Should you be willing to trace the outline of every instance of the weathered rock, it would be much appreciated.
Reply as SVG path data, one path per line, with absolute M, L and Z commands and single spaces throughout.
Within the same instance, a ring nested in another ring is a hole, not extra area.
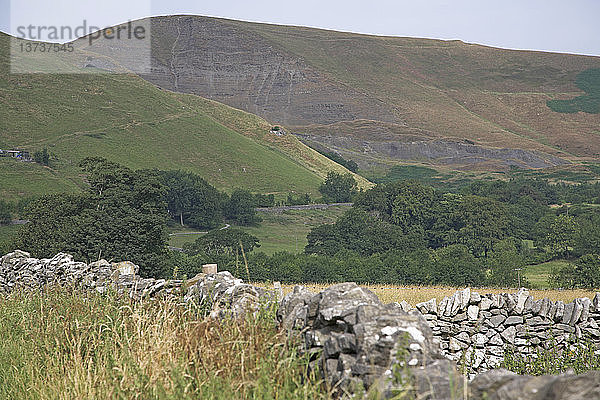
M 483 297 L 481 300 L 479 305 L 480 309 L 480 310 L 485 311 L 489 310 L 492 306 L 493 305 L 493 301 L 486 297 Z
M 398 303 L 399 302 L 391 303 L 397 306 L 405 312 L 409 312 L 409 311 L 413 310 L 413 308 L 406 300 L 402 300 L 402 301 Z
M 478 319 L 479 315 L 479 307 L 475 305 L 470 305 L 467 310 L 467 315 L 469 319 L 470 320 L 475 321 Z
M 523 317 L 519 316 L 509 316 L 504 322 L 503 324 L 506 326 L 516 325 L 521 324 L 523 324 Z
M 310 300 L 315 295 L 303 286 L 295 286 L 292 292 L 285 296 L 281 302 L 277 311 L 276 316 L 282 327 L 288 330 L 295 329 L 302 329 L 306 323 L 307 310 L 306 306 Z
M 469 399 L 510 400 L 541 400 L 545 399 L 562 400 L 573 400 L 600 399 L 600 372 L 594 371 L 581 375 L 571 375 L 567 374 L 556 376 L 542 376 L 538 377 L 520 376 L 504 370 L 496 370 L 477 375 L 469 386 Z
M 226 317 L 241 318 L 249 312 L 254 313 L 258 311 L 263 304 L 270 302 L 276 301 L 276 294 L 260 288 L 244 283 L 239 279 L 234 278 L 230 273 L 225 271 L 214 274 L 210 274 L 206 275 L 205 279 L 197 283 L 189 288 L 184 298 L 186 302 L 193 302 L 199 305 L 204 305 L 210 309 L 210 316 L 217 319 Z
M 482 347 L 488 342 L 488 338 L 483 334 L 479 333 L 477 334 L 475 334 L 471 339 L 472 343 L 477 347 Z
M 507 342 L 510 344 L 513 344 L 515 339 L 516 333 L 516 328 L 513 326 L 511 326 L 507 328 L 501 333 L 502 338 Z
M 593 312 L 600 312 L 600 293 L 598 292 L 596 292 L 594 297 L 592 301 L 590 310 Z
M 575 302 L 572 302 L 565 305 L 562 319 L 562 323 L 565 324 L 569 324 L 574 313 L 576 304 Z
M 504 343 L 500 334 L 496 334 L 490 338 L 488 342 L 490 345 L 497 346 L 502 346 Z
M 558 301 L 554 304 L 556 304 L 556 312 L 554 316 L 554 320 L 556 321 L 560 321 L 562 319 L 565 312 L 565 305 L 562 301 Z
M 541 300 L 541 302 L 540 309 L 538 313 L 540 317 L 547 318 L 554 318 L 549 316 L 549 312 L 551 307 L 551 303 L 553 303 L 547 298 L 545 298 Z
M 502 315 L 495 315 L 488 320 L 489 325 L 495 328 L 500 326 L 506 319 L 507 318 Z
M 425 302 L 423 302 L 416 305 L 416 309 L 423 314 L 425 314 L 432 313 L 437 314 L 437 305 L 436 300 L 435 298 Z
M 526 288 L 522 288 L 517 292 L 516 297 L 516 302 L 514 308 L 515 312 L 519 314 L 522 314 L 524 310 L 526 301 L 529 299 L 529 292 Z M 512 295 L 511 298 L 512 300 Z

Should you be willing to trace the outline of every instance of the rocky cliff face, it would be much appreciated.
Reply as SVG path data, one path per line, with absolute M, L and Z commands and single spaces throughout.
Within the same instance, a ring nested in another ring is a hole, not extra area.
M 573 82 L 577 74 L 583 70 L 600 66 L 600 58 L 512 51 L 467 45 L 463 43 L 404 38 L 384 38 L 296 27 L 283 27 L 196 16 L 169 16 L 153 18 L 148 22 L 151 27 L 151 69 L 140 76 L 162 88 L 179 92 L 200 95 L 258 115 L 277 124 L 287 125 L 295 133 L 306 133 L 319 136 L 333 124 L 346 124 L 343 136 L 357 140 L 362 130 L 353 124 L 363 120 L 371 123 L 368 132 L 372 144 L 392 132 L 404 131 L 397 142 L 405 142 L 404 137 L 416 135 L 421 141 L 419 149 L 409 149 L 409 154 L 394 149 L 394 140 L 380 148 L 374 145 L 370 148 L 382 159 L 414 161 L 423 160 L 452 165 L 457 161 L 471 165 L 515 165 L 534 168 L 557 164 L 556 159 L 539 155 L 543 162 L 532 160 L 531 154 L 521 153 L 464 157 L 447 153 L 440 155 L 435 143 L 423 140 L 429 138 L 468 140 L 477 145 L 480 153 L 498 148 L 531 150 L 561 158 L 598 157 L 599 148 L 595 143 L 598 116 L 557 114 L 546 108 L 546 100 L 577 89 Z M 98 40 L 85 49 L 89 66 L 116 70 L 118 66 L 110 64 L 110 57 L 118 53 L 108 40 Z M 141 59 L 141 49 L 127 48 L 126 53 Z
M 311 67 L 301 58 L 274 45 L 255 33 L 218 19 L 193 16 L 174 16 L 165 18 L 155 18 L 151 20 L 152 43 L 151 73 L 141 74 L 143 78 L 162 88 L 184 93 L 196 94 L 258 115 L 279 124 L 290 125 L 304 125 L 308 123 L 328 124 L 339 121 L 367 118 L 393 122 L 399 121 L 394 110 L 376 98 L 343 85 Z M 91 64 L 105 62 L 102 57 L 93 58 L 94 53 L 109 57 L 114 51 L 106 41 L 99 40 L 90 47 L 86 48 L 92 58 L 87 61 Z
M 570 164 L 569 162 L 557 157 L 540 152 L 519 149 L 501 148 L 490 148 L 470 143 L 444 139 L 425 139 L 417 137 L 408 138 L 400 136 L 388 138 L 381 140 L 358 139 L 352 136 L 334 135 L 317 135 L 303 134 L 297 136 L 308 144 L 315 143 L 327 149 L 333 149 L 345 158 L 355 160 L 362 169 L 383 166 L 391 160 L 398 161 L 426 162 L 438 165 L 452 166 L 456 168 L 485 170 L 490 166 L 494 169 L 515 167 L 527 169 L 532 168 L 544 168 Z

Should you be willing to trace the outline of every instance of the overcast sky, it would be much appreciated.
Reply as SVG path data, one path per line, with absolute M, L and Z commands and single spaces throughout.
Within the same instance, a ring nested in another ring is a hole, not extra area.
M 180 14 L 193 14 L 223 17 L 250 21 L 297 25 L 373 34 L 462 40 L 468 42 L 507 48 L 553 51 L 594 55 L 600 56 L 600 0 L 383 0 L 303 0 L 292 2 L 284 0 L 95 0 L 0 0 L 0 31 L 16 34 L 17 26 L 32 25 L 80 26 L 83 20 L 95 26 L 104 27 L 151 15 Z

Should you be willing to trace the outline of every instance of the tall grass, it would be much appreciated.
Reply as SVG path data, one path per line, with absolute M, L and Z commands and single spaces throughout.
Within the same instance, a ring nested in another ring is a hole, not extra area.
M 5 399 L 222 399 L 308 399 L 329 398 L 319 379 L 305 379 L 308 362 L 297 350 L 297 344 L 276 328 L 271 314 L 264 314 L 241 321 L 218 321 L 206 319 L 196 310 L 167 301 L 136 303 L 114 296 L 86 295 L 60 290 L 32 294 L 16 293 L 0 299 L 0 398 Z
M 598 354 L 598 347 L 590 339 L 583 339 L 575 341 L 563 349 L 559 349 L 553 342 L 550 350 L 538 347 L 529 354 L 522 353 L 513 348 L 508 348 L 505 352 L 501 367 L 522 375 L 535 375 L 558 374 L 563 373 L 568 370 L 572 370 L 577 374 L 582 374 L 592 370 L 600 370 L 600 354 Z

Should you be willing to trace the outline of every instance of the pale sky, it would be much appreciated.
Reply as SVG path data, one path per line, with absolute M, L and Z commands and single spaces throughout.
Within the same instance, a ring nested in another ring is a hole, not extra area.
M 101 28 L 151 15 L 192 14 L 222 17 L 249 21 L 306 26 L 371 34 L 446 39 L 458 39 L 468 42 L 506 48 L 551 51 L 595 55 L 600 56 L 600 0 L 412 0 L 371 0 L 367 1 L 343 0 L 302 0 L 293 2 L 282 0 L 210 0 L 206 1 L 188 0 L 50 0 L 0 0 L 0 30 L 17 35 L 17 26 L 36 25 L 80 26 L 84 20 Z

